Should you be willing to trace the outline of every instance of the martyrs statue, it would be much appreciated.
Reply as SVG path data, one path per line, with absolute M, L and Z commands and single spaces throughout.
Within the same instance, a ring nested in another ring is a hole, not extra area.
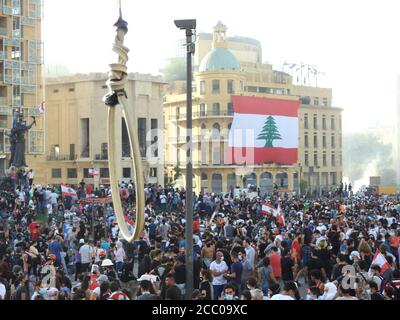
M 10 138 L 10 153 L 11 151 L 10 167 L 13 166 L 17 168 L 27 167 L 25 156 L 25 132 L 29 131 L 35 124 L 36 126 L 36 120 L 33 116 L 33 122 L 27 126 L 23 118 L 23 114 L 20 114 L 14 126 L 11 130 L 11 134 L 7 134 Z

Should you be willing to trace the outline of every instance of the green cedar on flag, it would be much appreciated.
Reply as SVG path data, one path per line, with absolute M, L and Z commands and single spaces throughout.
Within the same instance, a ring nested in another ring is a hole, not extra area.
M 273 141 L 276 140 L 282 140 L 282 138 L 280 134 L 275 120 L 272 116 L 268 116 L 263 127 L 261 132 L 260 133 L 257 138 L 259 140 L 265 140 L 265 147 L 272 148 L 273 148 Z

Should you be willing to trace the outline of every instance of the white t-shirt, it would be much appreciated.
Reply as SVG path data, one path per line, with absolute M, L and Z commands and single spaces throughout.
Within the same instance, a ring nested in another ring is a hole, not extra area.
M 91 247 L 87 244 L 85 244 L 80 248 L 79 252 L 81 256 L 81 262 L 82 264 L 89 263 L 92 261 L 93 248 Z
M 0 299 L 3 300 L 5 299 L 6 292 L 6 288 L 5 288 L 4 284 L 0 283 Z
M 160 195 L 160 200 L 161 204 L 166 204 L 167 202 L 167 197 L 164 195 Z
M 281 294 L 275 294 L 277 295 L 272 296 L 270 300 L 296 300 L 290 296 Z
M 96 287 L 92 292 L 97 296 L 95 297 L 100 297 L 101 289 L 100 291 L 100 286 Z
M 52 194 L 51 192 L 50 199 L 50 203 L 53 204 L 57 204 L 57 200 L 58 196 L 54 191 Z
M 210 270 L 212 271 L 219 272 L 223 272 L 228 271 L 228 267 L 224 260 L 219 263 L 219 264 L 215 261 L 213 261 L 210 265 Z M 215 285 L 223 285 L 227 283 L 227 281 L 222 275 L 218 276 L 214 276 L 213 279 L 212 284 Z

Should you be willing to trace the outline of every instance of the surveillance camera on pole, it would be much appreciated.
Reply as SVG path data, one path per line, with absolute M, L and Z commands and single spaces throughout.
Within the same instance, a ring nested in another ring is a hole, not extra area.
M 193 290 L 193 185 L 192 146 L 192 56 L 195 51 L 195 45 L 192 38 L 196 27 L 196 20 L 192 19 L 188 20 L 175 20 L 174 22 L 177 28 L 186 31 L 187 59 L 187 119 L 186 127 L 187 137 L 187 144 L 186 187 L 186 222 L 185 227 L 186 249 L 185 255 L 186 269 L 186 299 L 190 301 Z

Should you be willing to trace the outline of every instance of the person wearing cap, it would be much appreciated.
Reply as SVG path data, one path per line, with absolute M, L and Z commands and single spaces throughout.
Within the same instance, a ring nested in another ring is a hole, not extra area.
M 97 300 L 100 298 L 101 294 L 101 286 L 104 282 L 108 281 L 108 277 L 106 275 L 102 274 L 103 275 L 99 275 L 96 280 L 97 280 L 97 285 L 96 287 L 92 289 L 92 295 L 90 299 L 91 300 Z
M 84 241 L 86 240 L 82 238 L 79 243 L 82 245 L 79 250 L 79 251 L 81 258 L 81 262 L 82 266 L 81 267 L 83 272 L 85 273 L 89 271 L 90 265 L 92 262 L 93 253 L 93 249 L 89 244 Z
M 102 266 L 104 270 L 104 274 L 108 277 L 110 281 L 113 281 L 118 279 L 117 275 L 113 267 L 114 266 L 113 262 L 109 259 L 105 259 L 102 263 L 101 267 Z

